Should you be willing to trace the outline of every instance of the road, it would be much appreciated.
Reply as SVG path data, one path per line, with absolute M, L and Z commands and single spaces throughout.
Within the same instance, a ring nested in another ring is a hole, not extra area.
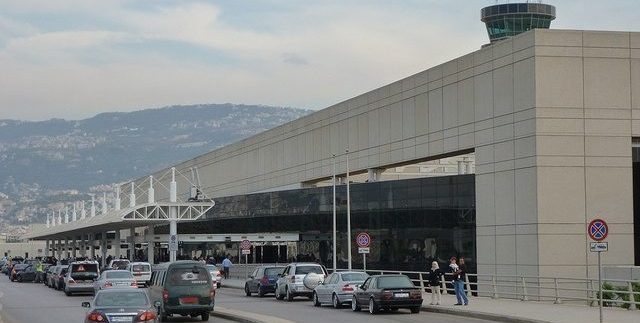
M 374 316 L 364 310 L 360 312 L 352 312 L 351 308 L 334 309 L 330 306 L 314 307 L 311 301 L 304 297 L 296 298 L 293 302 L 279 301 L 272 297 L 260 298 L 256 296 L 246 297 L 243 291 L 238 289 L 221 288 L 215 305 L 234 310 L 243 310 L 284 319 L 294 322 L 317 323 L 339 322 L 344 323 L 359 323 L 363 322 L 372 323 L 408 322 L 435 323 L 483 323 L 494 322 L 456 316 L 422 312 L 418 314 L 412 314 L 407 310 L 401 310 L 396 313 L 380 313 Z
M 10 282 L 6 275 L 0 273 L 0 323 L 34 323 L 67 322 L 83 322 L 86 310 L 80 306 L 82 302 L 92 300 L 93 296 L 75 296 L 67 297 L 63 292 L 48 288 L 42 284 Z M 201 322 L 203 321 L 180 317 L 171 321 L 174 322 Z M 208 322 L 225 323 L 233 322 L 221 318 L 211 317 Z
M 243 290 L 224 288 L 219 290 L 215 306 L 239 312 L 248 312 L 266 317 L 281 318 L 280 322 L 287 322 L 323 323 L 332 322 L 353 323 L 366 321 L 370 323 L 405 322 L 422 322 L 453 323 L 457 322 L 478 323 L 490 322 L 480 320 L 430 313 L 410 314 L 407 310 L 402 310 L 396 313 L 381 313 L 375 316 L 370 315 L 367 311 L 356 313 L 347 308 L 339 310 L 329 307 L 315 308 L 307 298 L 300 298 L 293 302 L 278 301 L 271 297 L 260 298 L 244 296 Z M 91 296 L 75 296 L 67 297 L 61 292 L 50 289 L 41 284 L 10 282 L 7 276 L 0 274 L 0 323 L 33 323 L 56 322 L 82 322 L 86 311 L 81 307 L 81 302 L 93 300 Z M 170 321 L 175 322 L 195 322 L 200 321 L 189 318 L 178 317 Z M 217 317 L 211 317 L 209 322 L 227 323 L 231 322 Z

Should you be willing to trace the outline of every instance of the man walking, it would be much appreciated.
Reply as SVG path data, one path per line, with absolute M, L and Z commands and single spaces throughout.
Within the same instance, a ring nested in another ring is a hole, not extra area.
M 222 262 L 223 270 L 225 279 L 228 279 L 230 267 L 233 265 L 230 259 L 231 257 L 229 254 Z
M 468 305 L 468 298 L 467 298 L 464 286 L 465 282 L 466 272 L 466 266 L 464 262 L 464 258 L 461 257 L 459 260 L 459 264 L 457 266 L 455 256 L 452 259 L 452 265 L 449 266 L 456 269 L 453 273 L 453 283 L 457 301 L 456 305 Z

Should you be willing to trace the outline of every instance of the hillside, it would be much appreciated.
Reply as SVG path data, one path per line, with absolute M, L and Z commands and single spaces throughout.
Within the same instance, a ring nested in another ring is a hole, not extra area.
M 0 217 L 13 223 L 25 223 L 34 218 L 42 218 L 37 209 L 57 198 L 75 200 L 68 195 L 83 194 L 96 185 L 113 183 L 141 176 L 175 163 L 204 153 L 308 114 L 309 110 L 263 106 L 223 104 L 206 104 L 208 105 L 176 106 L 125 113 L 104 113 L 85 120 L 69 120 L 55 119 L 39 122 L 0 120 L 0 194 Z M 35 210 L 25 211 L 26 204 Z

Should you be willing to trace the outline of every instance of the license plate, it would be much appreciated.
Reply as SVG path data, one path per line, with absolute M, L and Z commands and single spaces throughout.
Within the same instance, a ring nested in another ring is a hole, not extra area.
M 181 304 L 197 304 L 198 302 L 198 297 L 181 297 L 183 298 L 179 298 L 180 305 Z
M 396 293 L 393 295 L 397 298 L 407 298 L 409 297 L 409 293 Z
M 127 316 L 112 316 L 110 319 L 111 322 L 132 322 L 132 318 Z

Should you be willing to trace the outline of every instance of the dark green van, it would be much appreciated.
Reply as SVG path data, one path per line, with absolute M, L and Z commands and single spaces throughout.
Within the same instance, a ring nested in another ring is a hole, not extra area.
M 170 263 L 165 263 L 153 266 L 150 286 L 149 289 L 150 296 L 153 302 L 160 305 L 158 309 L 158 313 L 162 322 L 166 321 L 168 317 L 174 315 L 190 316 L 192 317 L 201 316 L 203 321 L 208 321 L 210 313 L 213 310 L 215 301 L 215 291 L 208 271 L 205 266 L 196 261 L 178 261 Z

